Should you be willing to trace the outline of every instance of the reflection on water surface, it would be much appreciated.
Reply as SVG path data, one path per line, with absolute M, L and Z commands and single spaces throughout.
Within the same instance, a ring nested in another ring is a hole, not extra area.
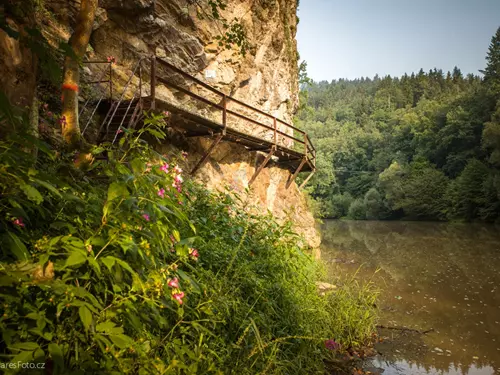
M 372 277 L 382 291 L 380 299 L 381 324 L 388 326 L 404 326 L 421 330 L 434 329 L 432 333 L 422 335 L 392 331 L 383 332 L 392 339 L 378 348 L 384 355 L 383 359 L 377 359 L 375 365 L 385 369 L 384 375 L 401 374 L 451 374 L 488 375 L 500 373 L 500 231 L 498 227 L 485 225 L 417 222 L 359 222 L 326 221 L 322 228 L 323 239 L 322 256 L 327 263 L 330 273 L 354 273 L 361 265 L 360 276 L 365 278 Z M 373 277 L 375 269 L 381 270 Z

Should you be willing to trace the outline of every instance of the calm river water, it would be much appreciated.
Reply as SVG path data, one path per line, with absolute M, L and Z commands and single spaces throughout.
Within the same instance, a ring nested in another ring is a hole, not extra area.
M 500 374 L 500 227 L 474 224 L 458 224 L 419 222 L 370 222 L 326 221 L 322 227 L 323 240 L 322 254 L 330 273 L 354 274 L 360 267 L 359 277 L 365 279 L 371 278 L 381 290 L 380 304 L 381 324 L 387 326 L 411 327 L 420 330 L 434 329 L 433 332 L 423 335 L 406 332 L 385 330 L 380 333 L 388 338 L 376 347 L 384 356 L 374 360 L 374 365 L 385 370 L 384 375 L 402 374 L 485 375 Z

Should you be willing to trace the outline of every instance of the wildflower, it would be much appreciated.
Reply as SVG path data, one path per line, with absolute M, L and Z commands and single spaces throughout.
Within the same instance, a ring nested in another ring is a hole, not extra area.
M 145 170 L 146 174 L 147 173 L 151 171 L 152 164 L 148 162 L 147 164 L 146 162 L 146 166 L 147 168 Z
M 60 125 L 67 125 L 67 121 L 66 116 L 61 116 L 58 121 Z
M 52 117 L 53 114 L 50 110 L 48 113 L 47 111 L 47 116 Z
M 177 277 L 174 278 L 169 280 L 168 282 L 168 286 L 175 289 L 175 288 L 179 288 L 179 281 Z
M 190 253 L 190 257 L 194 260 L 198 260 L 199 256 L 199 253 L 197 249 L 191 248 L 189 252 Z
M 331 339 L 330 340 L 326 340 L 324 343 L 326 348 L 329 350 L 338 350 L 340 348 L 340 344 Z
M 174 170 L 177 174 L 181 174 L 183 171 L 180 167 L 176 165 L 174 168 Z
M 162 198 L 164 198 L 165 194 L 165 188 L 164 190 L 163 188 L 159 190 L 157 194 Z
M 166 111 L 163 111 L 163 114 L 165 117 L 169 117 L 170 116 L 170 112 Z
M 166 173 L 170 172 L 169 171 L 169 164 L 166 163 L 160 167 L 160 170 L 165 172 Z
M 147 214 L 143 214 L 142 216 L 146 221 L 150 221 L 150 216 Z
M 91 246 L 93 245 L 89 244 L 86 246 L 88 252 L 90 252 L 88 253 L 92 252 L 93 247 Z
M 121 128 L 120 128 L 116 131 L 116 135 L 117 134 L 123 133 L 123 129 Z
M 25 223 L 24 225 L 22 218 L 16 218 L 13 220 L 13 224 L 19 227 L 25 227 Z
M 185 159 L 187 159 L 188 155 L 188 153 L 184 151 L 182 153 L 182 157 Z
M 182 300 L 185 296 L 184 292 L 180 292 L 178 293 L 174 293 L 172 296 L 178 303 L 182 305 L 183 304 L 183 300 Z
M 107 59 L 108 62 L 114 64 L 116 63 L 116 58 L 113 56 L 108 56 Z
M 46 111 L 48 109 L 48 105 L 46 102 L 43 106 L 43 107 Z

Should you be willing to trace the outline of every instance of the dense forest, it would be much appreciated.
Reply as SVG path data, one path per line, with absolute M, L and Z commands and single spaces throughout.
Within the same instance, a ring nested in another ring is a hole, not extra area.
M 301 107 L 297 119 L 299 126 L 308 131 L 318 150 L 318 170 L 310 185 L 310 195 L 319 202 L 320 216 L 331 218 L 381 219 L 464 220 L 499 221 L 500 214 L 500 27 L 493 37 L 486 58 L 486 67 L 481 76 L 470 74 L 464 76 L 457 66 L 450 72 L 434 69 L 397 77 L 390 76 L 326 82 L 309 82 L 303 85 Z

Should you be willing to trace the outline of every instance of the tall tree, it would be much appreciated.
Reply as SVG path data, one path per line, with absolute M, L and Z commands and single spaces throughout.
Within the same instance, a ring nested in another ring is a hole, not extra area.
M 497 95 L 500 94 L 500 26 L 496 32 L 491 41 L 488 52 L 486 57 L 487 63 L 485 70 L 481 71 L 484 75 L 484 81 Z
M 75 147 L 78 143 L 80 139 L 80 134 L 78 114 L 78 94 L 80 79 L 80 75 L 79 62 L 85 54 L 90 37 L 98 5 L 98 0 L 81 0 L 80 9 L 75 29 L 69 41 L 69 45 L 74 54 L 66 56 L 64 66 L 64 74 L 62 90 L 62 97 L 63 105 L 61 125 L 63 138 L 71 147 Z

